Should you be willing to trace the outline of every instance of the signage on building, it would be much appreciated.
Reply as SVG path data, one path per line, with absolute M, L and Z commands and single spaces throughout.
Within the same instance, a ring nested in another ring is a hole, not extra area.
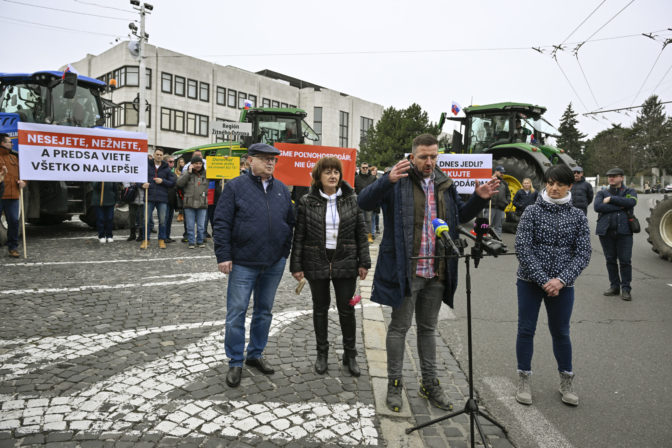
M 80 181 L 132 182 L 147 182 L 147 157 L 148 147 L 146 134 L 142 133 L 96 128 L 87 128 L 18 122 L 18 133 L 19 165 L 21 180 Z
M 310 186 L 312 178 L 311 176 L 312 170 L 318 160 L 324 157 L 336 157 L 341 161 L 343 168 L 343 179 L 353 187 L 356 167 L 356 148 L 348 148 L 282 143 L 275 143 L 274 146 L 279 149 L 281 153 L 273 175 L 287 185 L 296 186 Z
M 240 157 L 212 156 L 208 156 L 206 159 L 206 177 L 209 179 L 232 179 L 236 177 L 240 174 Z
M 211 122 L 212 135 L 219 136 L 252 136 L 252 123 L 231 122 L 218 120 Z

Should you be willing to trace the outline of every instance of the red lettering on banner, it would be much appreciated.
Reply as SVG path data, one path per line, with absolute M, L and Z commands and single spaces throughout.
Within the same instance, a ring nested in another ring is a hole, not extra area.
M 454 168 L 442 168 L 442 171 L 450 177 L 454 179 L 486 179 L 492 177 L 492 171 L 490 168 L 482 169 L 467 168 L 463 169 L 452 167 Z
M 19 130 L 18 135 L 18 139 L 19 145 L 35 146 L 40 145 L 64 148 L 99 150 L 106 150 L 136 152 L 147 152 L 147 140 L 122 137 L 85 135 L 27 130 Z
M 354 187 L 354 181 L 356 166 L 356 148 L 348 148 L 282 143 L 275 143 L 275 147 L 282 151 L 273 175 L 287 185 L 294 186 L 310 186 L 312 179 L 312 170 L 318 160 L 324 157 L 335 157 L 339 159 L 343 166 L 343 179 Z

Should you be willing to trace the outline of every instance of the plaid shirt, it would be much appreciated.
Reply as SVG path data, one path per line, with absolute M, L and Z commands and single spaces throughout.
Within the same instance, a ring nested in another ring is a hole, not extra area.
M 421 183 L 425 196 L 425 208 L 424 217 L 419 255 L 421 257 L 430 256 L 434 256 L 435 252 L 435 235 L 432 222 L 436 217 L 437 213 L 434 190 L 434 174 L 428 179 L 423 179 Z M 416 276 L 424 278 L 432 278 L 436 276 L 434 268 L 434 259 L 419 259 L 417 265 Z

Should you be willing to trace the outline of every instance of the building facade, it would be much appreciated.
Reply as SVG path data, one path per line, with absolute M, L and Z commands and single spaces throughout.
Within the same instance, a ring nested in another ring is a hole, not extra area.
M 320 136 L 320 141 L 313 143 L 328 146 L 359 148 L 362 137 L 382 116 L 383 106 L 295 78 L 267 70 L 255 73 L 231 66 L 223 66 L 186 55 L 150 45 L 145 45 L 146 107 L 147 134 L 150 147 L 163 147 L 169 152 L 215 142 L 216 138 L 211 131 L 214 120 L 237 121 L 246 101 L 254 107 L 299 107 L 308 113 L 306 120 Z M 137 59 L 129 53 L 127 40 L 98 55 L 89 55 L 71 65 L 81 74 L 100 79 L 108 83 L 112 79 L 116 80 L 118 87 L 104 96 L 120 106 L 107 118 L 106 126 L 131 131 L 137 130 L 138 112 L 139 67 Z

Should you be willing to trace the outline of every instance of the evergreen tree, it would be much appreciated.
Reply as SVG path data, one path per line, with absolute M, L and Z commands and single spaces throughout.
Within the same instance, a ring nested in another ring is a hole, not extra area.
M 576 160 L 579 164 L 583 163 L 582 147 L 584 143 L 583 139 L 587 136 L 583 134 L 577 128 L 578 121 L 576 118 L 578 114 L 573 110 L 571 102 L 570 102 L 562 116 L 559 128 L 560 136 L 557 141 L 559 148 L 563 149 L 569 155 Z
M 371 165 L 376 165 L 381 169 L 392 166 L 403 158 L 404 154 L 411 151 L 412 140 L 420 134 L 427 133 L 438 136 L 439 130 L 437 125 L 429 121 L 428 115 L 419 105 L 414 103 L 407 108 L 398 110 L 392 107 L 385 109 L 380 119 L 368 132 L 365 139 L 361 142 L 358 158 L 358 165 L 365 161 Z
M 644 103 L 640 113 L 632 127 L 633 135 L 633 145 L 636 149 L 635 159 L 641 163 L 636 167 L 638 172 L 640 168 L 650 168 L 655 167 L 667 170 L 668 172 L 672 170 L 672 125 L 670 119 L 666 119 L 663 107 L 659 99 L 656 95 L 651 95 Z
M 625 128 L 615 123 L 611 128 L 600 132 L 592 139 L 586 142 L 586 149 L 582 160 L 584 171 L 588 174 L 598 174 L 603 177 L 608 169 L 618 166 L 627 171 L 630 166 L 632 158 L 632 147 L 631 140 L 632 132 L 629 128 Z

